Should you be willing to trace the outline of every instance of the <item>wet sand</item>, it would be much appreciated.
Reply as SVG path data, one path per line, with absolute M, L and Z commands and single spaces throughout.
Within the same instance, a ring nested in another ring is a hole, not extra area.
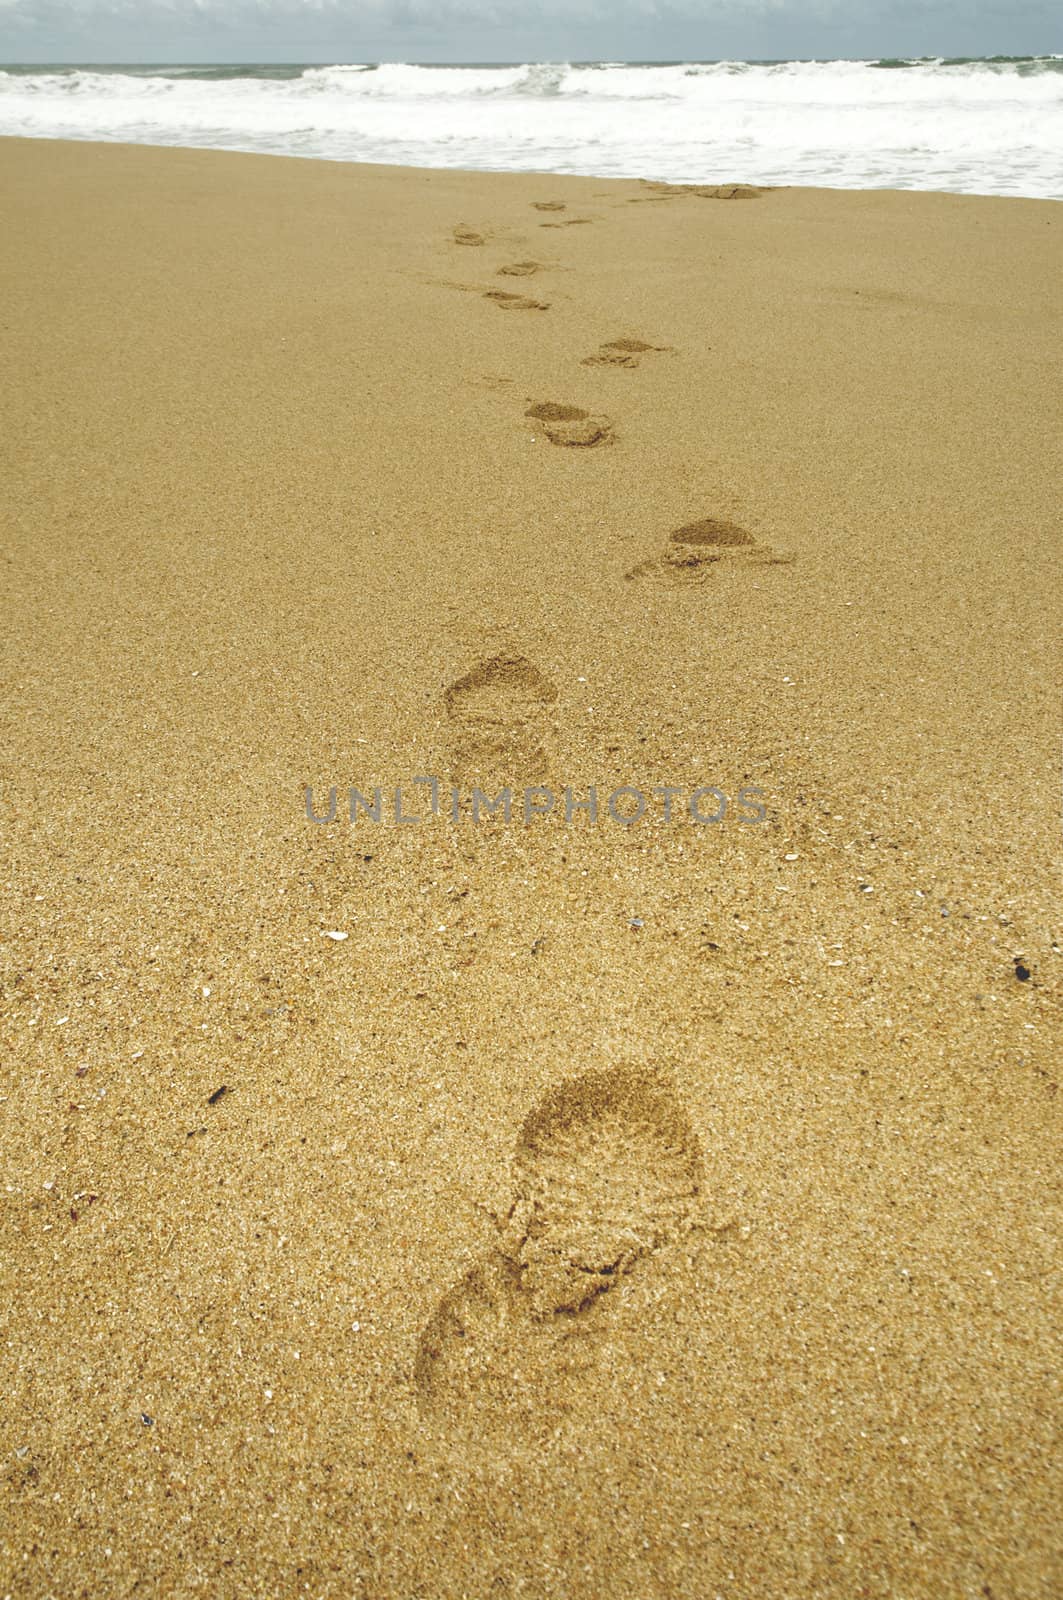
M 426 1597 L 1047 1600 L 1059 1584 L 1054 1253 L 1059 1145 L 1059 404 L 1063 211 L 1049 202 L 787 189 L 728 196 L 601 180 L 390 169 L 205 152 L 8 140 L 0 142 L 4 355 L 0 834 L 0 1595 Z M 472 815 L 472 787 L 513 790 L 511 816 Z

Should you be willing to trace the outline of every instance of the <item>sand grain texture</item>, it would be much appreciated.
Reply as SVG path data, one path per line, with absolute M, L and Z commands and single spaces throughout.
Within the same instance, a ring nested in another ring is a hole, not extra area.
M 1052 203 L 887 193 L 739 192 L 726 172 L 697 191 L 593 180 L 413 171 L 203 152 L 8 140 L 0 144 L 4 352 L 0 826 L 0 1594 L 365 1597 L 638 1596 L 640 1600 L 1048 1600 L 1059 1584 L 1054 1254 L 1059 1134 L 1058 716 L 1060 295 L 1063 221 Z M 603 815 L 448 822 L 446 793 L 506 779 L 600 791 Z M 673 821 L 612 822 L 604 798 L 620 785 L 680 790 Z M 497 274 L 534 270 L 535 316 L 497 316 Z M 386 822 L 345 821 L 345 788 L 387 790 Z M 728 797 L 720 825 L 698 825 L 683 808 L 699 785 Z M 766 822 L 740 822 L 742 787 L 762 790 Z

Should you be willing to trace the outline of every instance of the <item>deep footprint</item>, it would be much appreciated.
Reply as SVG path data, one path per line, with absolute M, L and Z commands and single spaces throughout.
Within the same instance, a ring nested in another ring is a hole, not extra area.
M 748 185 L 743 183 L 727 183 L 714 185 L 670 184 L 646 180 L 642 180 L 644 187 L 651 192 L 642 196 L 630 197 L 628 203 L 644 203 L 648 201 L 661 201 L 680 198 L 690 195 L 700 198 L 727 200 L 738 200 L 758 198 L 771 191 L 769 187 Z
M 522 655 L 497 655 L 482 662 L 447 688 L 444 695 L 445 709 L 451 718 L 494 722 L 519 720 L 534 712 L 537 707 L 552 703 L 557 697 L 557 691 L 533 664 Z
M 524 1122 L 512 1165 L 516 1198 L 500 1228 L 499 1244 L 441 1300 L 420 1339 L 414 1374 L 422 1416 L 463 1446 L 475 1441 L 493 1448 L 519 1448 L 551 1432 L 577 1402 L 593 1368 L 606 1297 L 625 1277 L 692 1226 L 702 1182 L 702 1152 L 672 1085 L 642 1068 L 592 1072 L 549 1093 Z
M 484 297 L 492 301 L 502 310 L 535 310 L 544 311 L 550 308 L 548 303 L 516 294 L 503 291 L 492 290 L 487 292 Z
M 532 202 L 533 208 L 542 211 L 561 211 L 567 208 L 565 204 L 557 201 L 542 201 L 538 202 Z
M 756 540 L 748 531 L 727 520 L 711 518 L 704 518 L 674 530 L 670 536 L 670 543 L 683 549 L 690 548 L 708 551 L 718 551 L 755 546 Z
M 535 261 L 522 261 L 501 266 L 498 270 L 498 275 L 515 276 L 521 277 L 533 275 L 539 271 L 543 270 L 543 264 Z
M 452 237 L 455 244 L 467 246 L 481 246 L 485 244 L 484 236 L 463 224 L 460 224 L 454 228 Z
M 517 1194 L 503 1250 L 520 1265 L 522 1292 L 528 1296 L 536 1318 L 584 1311 L 642 1259 L 682 1230 L 701 1185 L 701 1158 L 696 1139 L 674 1091 L 646 1071 L 596 1071 L 552 1091 L 524 1122 L 514 1162 Z
M 647 353 L 664 351 L 670 347 L 657 346 L 638 339 L 623 338 L 604 343 L 596 353 L 584 358 L 582 364 L 590 366 L 617 366 L 627 368 L 636 368 L 642 355 Z
M 758 198 L 768 191 L 764 188 L 741 183 L 713 185 L 699 185 L 691 186 L 689 192 L 700 198 L 728 200 L 741 200 Z
M 682 526 L 670 533 L 668 546 L 662 556 L 645 560 L 629 570 L 624 576 L 630 580 L 646 576 L 670 582 L 702 582 L 717 563 L 725 562 L 758 566 L 790 564 L 793 558 L 779 555 L 769 547 L 759 545 L 752 533 L 727 519 L 705 518 Z
M 564 447 L 581 448 L 593 448 L 611 442 L 614 436 L 611 422 L 605 417 L 594 417 L 582 408 L 551 402 L 544 402 L 531 406 L 525 413 L 526 417 L 543 424 L 542 430 L 551 443 Z
M 544 777 L 549 738 L 548 708 L 557 700 L 557 689 L 525 655 L 500 654 L 487 658 L 446 688 L 443 696 L 445 713 L 452 726 L 449 753 L 452 780 L 458 783 L 493 780 L 511 785 Z

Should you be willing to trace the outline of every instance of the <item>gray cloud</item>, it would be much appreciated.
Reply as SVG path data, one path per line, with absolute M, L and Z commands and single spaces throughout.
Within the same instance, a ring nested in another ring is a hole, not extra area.
M 1038 53 L 1063 49 L 1063 32 L 1057 0 L 532 0 L 330 0 L 0 0 L 0 60 L 21 60 L 423 60 L 658 59 L 867 55 Z

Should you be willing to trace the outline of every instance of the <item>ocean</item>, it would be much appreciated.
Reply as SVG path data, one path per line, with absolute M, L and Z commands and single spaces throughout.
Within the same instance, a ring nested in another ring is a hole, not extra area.
M 419 166 L 637 177 L 676 182 L 744 181 L 765 184 L 914 189 L 1063 199 L 1063 55 L 1021 58 L 824 61 L 471 65 L 17 66 L 0 70 L 0 135 L 117 141 Z

